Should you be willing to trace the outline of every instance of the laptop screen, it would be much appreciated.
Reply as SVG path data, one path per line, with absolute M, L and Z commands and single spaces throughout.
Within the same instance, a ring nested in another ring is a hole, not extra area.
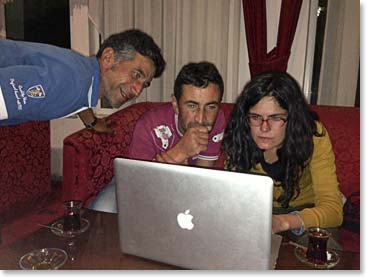
M 225 171 L 220 170 L 168 164 L 119 158 L 114 161 L 120 242 L 122 252 L 191 269 L 270 269 L 271 241 L 271 223 L 272 213 L 273 183 L 272 179 L 266 176 Z

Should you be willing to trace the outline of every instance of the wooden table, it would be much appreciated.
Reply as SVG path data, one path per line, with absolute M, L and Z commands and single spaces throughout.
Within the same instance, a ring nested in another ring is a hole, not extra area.
M 50 229 L 42 228 L 28 237 L 9 246 L 0 249 L 0 269 L 20 269 L 18 263 L 21 256 L 32 250 L 41 248 L 54 247 L 64 249 L 69 254 L 69 259 L 61 269 L 79 269 L 120 270 L 154 270 L 159 269 L 163 270 L 178 269 L 177 267 L 125 254 L 120 251 L 118 232 L 117 214 L 114 214 L 85 210 L 83 216 L 90 221 L 90 227 L 86 232 L 79 236 L 71 239 L 56 236 Z M 281 245 L 277 262 L 276 269 L 310 269 L 308 266 L 303 264 L 296 259 L 294 255 L 294 246 L 284 241 Z M 339 252 L 340 258 L 340 263 L 332 269 L 341 269 L 345 270 L 354 269 L 360 270 L 360 257 L 359 253 L 345 252 Z

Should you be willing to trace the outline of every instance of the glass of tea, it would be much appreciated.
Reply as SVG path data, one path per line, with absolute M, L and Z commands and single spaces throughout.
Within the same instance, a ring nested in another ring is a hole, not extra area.
M 308 247 L 306 252 L 306 256 L 309 262 L 316 264 L 322 264 L 327 263 L 327 243 L 330 236 L 330 234 L 327 230 L 317 227 L 313 227 L 315 228 L 309 228 L 308 231 Z
M 79 231 L 81 228 L 81 220 L 80 213 L 82 205 L 82 202 L 80 201 L 71 200 L 64 203 L 65 207 L 65 213 L 63 219 L 63 231 L 66 232 L 70 232 Z

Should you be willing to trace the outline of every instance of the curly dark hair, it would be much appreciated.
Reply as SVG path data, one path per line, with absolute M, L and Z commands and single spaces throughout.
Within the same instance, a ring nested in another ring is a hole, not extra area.
M 183 85 L 192 85 L 199 88 L 205 88 L 211 83 L 218 85 L 220 92 L 220 102 L 223 96 L 224 90 L 224 85 L 222 77 L 214 64 L 206 61 L 203 61 L 198 63 L 189 63 L 183 66 L 176 78 L 174 86 L 174 95 L 178 102 L 181 96 Z
M 166 63 L 161 53 L 161 50 L 154 41 L 152 37 L 140 30 L 136 29 L 130 29 L 110 36 L 103 42 L 98 51 L 96 57 L 99 58 L 101 57 L 103 52 L 107 47 L 111 47 L 114 51 L 118 61 L 129 60 L 134 59 L 136 52 L 151 59 L 155 66 L 155 73 L 154 78 L 160 77 L 164 71 Z
M 318 119 L 318 115 L 310 109 L 303 94 L 296 80 L 288 74 L 284 72 L 276 72 L 272 71 L 258 75 L 249 82 L 245 86 L 237 100 L 227 126 L 222 146 L 222 150 L 227 154 L 226 165 L 227 170 L 234 170 L 240 172 L 249 172 L 251 168 L 256 168 L 256 166 L 261 160 L 263 153 L 257 146 L 251 135 L 250 128 L 247 118 L 248 113 L 251 107 L 255 106 L 263 97 L 270 96 L 274 97 L 281 107 L 287 111 L 288 115 L 285 138 L 281 149 L 278 149 L 278 157 L 281 157 L 285 175 L 281 183 L 284 193 L 276 200 L 281 204 L 283 208 L 288 208 L 290 200 L 294 197 L 298 197 L 300 189 L 299 186 L 299 180 L 302 175 L 304 169 L 310 161 L 313 151 L 313 136 L 323 136 L 325 132 L 318 133 L 316 122 Z

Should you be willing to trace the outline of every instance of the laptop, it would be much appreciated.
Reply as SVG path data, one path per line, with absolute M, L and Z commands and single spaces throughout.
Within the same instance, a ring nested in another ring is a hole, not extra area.
M 270 177 L 252 174 L 248 174 L 212 169 L 120 158 L 114 160 L 120 245 L 121 252 L 189 269 L 246 269 L 253 270 L 270 269 L 274 267 L 271 257 L 272 232 L 271 228 L 273 193 L 273 181 Z

